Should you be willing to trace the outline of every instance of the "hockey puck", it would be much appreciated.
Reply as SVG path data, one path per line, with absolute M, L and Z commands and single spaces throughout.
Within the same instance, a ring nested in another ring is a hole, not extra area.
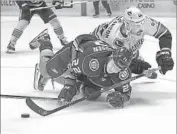
M 29 118 L 31 116 L 27 113 L 23 113 L 22 115 L 21 113 L 21 118 Z

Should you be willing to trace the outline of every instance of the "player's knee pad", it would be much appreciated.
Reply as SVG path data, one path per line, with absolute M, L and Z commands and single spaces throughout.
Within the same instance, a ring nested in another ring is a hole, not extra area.
M 48 72 L 47 71 L 46 65 L 50 58 L 54 55 L 53 51 L 52 51 L 48 49 L 44 50 L 40 53 L 40 61 L 39 66 L 40 72 L 45 78 L 45 76 L 49 76 Z
M 29 21 L 25 20 L 20 20 L 16 28 L 17 29 L 21 31 L 22 31 L 29 25 Z
M 41 51 L 40 55 L 40 59 L 43 58 L 49 59 L 54 55 L 53 51 L 49 49 L 44 49 L 46 50 Z
M 101 96 L 101 92 L 99 93 L 97 93 L 93 95 L 90 94 L 92 94 L 100 90 L 101 90 L 101 88 L 95 87 L 96 88 L 85 86 L 83 89 L 83 93 L 85 96 L 89 96 L 88 99 L 89 100 L 95 100 L 99 97 Z

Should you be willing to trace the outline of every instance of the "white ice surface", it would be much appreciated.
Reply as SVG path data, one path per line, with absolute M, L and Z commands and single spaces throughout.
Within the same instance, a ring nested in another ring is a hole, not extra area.
M 112 108 L 104 101 L 105 95 L 101 96 L 99 100 L 95 102 L 90 102 L 86 101 L 73 106 L 47 117 L 41 117 L 30 110 L 25 104 L 25 100 L 7 99 L 1 99 L 1 134 L 175 134 L 176 132 L 176 61 L 174 70 L 170 72 L 165 76 L 159 75 L 159 79 L 155 80 L 150 80 L 143 78 L 132 83 L 133 90 L 132 93 L 132 97 L 129 105 L 123 109 L 116 109 Z M 44 92 L 33 91 L 33 76 L 35 63 L 38 62 L 39 54 L 37 50 L 31 51 L 28 44 L 35 36 L 45 28 L 49 27 L 49 33 L 51 34 L 53 43 L 56 48 L 61 47 L 50 25 L 44 25 L 41 20 L 35 18 L 31 21 L 31 25 L 26 29 L 23 35 L 18 42 L 16 48 L 16 53 L 12 55 L 5 54 L 6 47 L 8 43 L 12 32 L 17 23 L 17 17 L 2 17 L 1 20 L 1 94 L 26 95 L 56 97 L 60 91 L 61 87 L 60 85 L 56 85 L 57 89 L 54 91 L 49 83 Z M 74 39 L 77 35 L 91 32 L 99 24 L 110 20 L 110 18 L 103 18 L 95 19 L 88 17 L 59 17 L 59 18 L 64 29 L 65 33 L 69 40 Z M 141 50 L 142 56 L 154 66 L 152 67 L 156 67 L 155 54 L 158 49 L 158 41 L 151 37 L 147 37 Z M 176 18 L 156 18 L 168 27 L 172 33 L 173 39 L 173 44 L 172 51 L 174 60 L 176 60 Z M 41 102 L 35 101 L 47 109 L 51 109 L 57 106 L 56 102 Z M 32 118 L 24 119 L 20 118 L 22 113 L 29 113 Z

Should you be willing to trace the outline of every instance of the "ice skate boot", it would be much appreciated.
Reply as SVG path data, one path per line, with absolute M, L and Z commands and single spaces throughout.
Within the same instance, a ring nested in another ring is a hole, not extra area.
M 49 37 L 48 30 L 46 29 L 43 31 L 32 40 L 29 44 L 31 50 L 33 50 L 39 47 L 40 45 L 39 41 L 42 40 L 50 40 L 50 35 Z
M 93 18 L 98 18 L 99 16 L 99 14 L 95 14 L 94 13 Z
M 112 15 L 112 13 L 108 13 L 108 17 L 111 17 Z
M 14 44 L 10 41 L 7 47 L 7 49 L 6 53 L 11 54 L 15 52 L 15 44 Z
M 77 90 L 75 85 L 70 85 L 66 84 L 66 86 L 65 84 L 61 91 L 58 97 L 58 102 L 60 105 L 64 105 L 70 103 L 68 102 L 72 102 L 71 101 L 76 94 Z

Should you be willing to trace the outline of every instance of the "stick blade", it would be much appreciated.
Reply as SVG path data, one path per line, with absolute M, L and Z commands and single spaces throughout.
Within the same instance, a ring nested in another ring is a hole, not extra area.
M 27 98 L 26 101 L 27 106 L 33 111 L 38 114 L 42 116 L 47 116 L 48 115 L 48 111 L 42 108 L 35 104 L 31 98 Z

